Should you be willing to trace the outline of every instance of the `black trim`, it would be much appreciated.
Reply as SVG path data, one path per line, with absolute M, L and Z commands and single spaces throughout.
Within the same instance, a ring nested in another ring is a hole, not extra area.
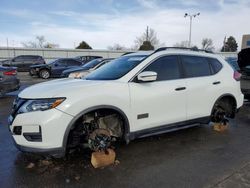
M 147 113 L 143 114 L 141 114 L 137 115 L 137 119 L 142 119 L 150 117 L 149 116 L 149 114 Z
M 42 149 L 27 147 L 16 144 L 15 143 L 16 148 L 21 151 L 27 153 L 32 153 L 48 156 L 52 156 L 58 158 L 64 157 L 65 156 L 65 152 L 64 148 L 54 148 L 46 149 Z
M 39 126 L 39 132 L 38 133 L 36 132 L 30 133 L 32 132 L 28 133 L 23 133 L 23 135 L 27 141 L 34 142 L 42 142 L 42 133 L 41 126 Z
M 205 117 L 192 120 L 185 121 L 177 123 L 170 124 L 157 127 L 146 129 L 130 133 L 130 140 L 135 140 L 133 139 L 139 138 L 156 135 L 166 133 L 175 131 L 192 127 L 197 126 L 201 124 L 208 124 L 210 121 L 210 116 Z
M 28 153 L 32 153 L 48 156 L 52 156 L 56 158 L 60 158 L 65 156 L 66 153 L 64 148 L 62 147 L 46 149 L 34 148 L 32 147 L 22 146 L 16 143 L 13 137 L 12 138 L 12 139 L 17 149 L 23 152 Z

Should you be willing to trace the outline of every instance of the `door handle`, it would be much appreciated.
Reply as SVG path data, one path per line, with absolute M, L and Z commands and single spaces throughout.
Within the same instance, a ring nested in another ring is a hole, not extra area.
M 175 91 L 179 91 L 184 90 L 187 88 L 185 87 L 178 87 L 180 88 L 176 88 Z
M 213 82 L 213 85 L 217 85 L 221 83 L 220 81 L 215 81 L 217 82 Z

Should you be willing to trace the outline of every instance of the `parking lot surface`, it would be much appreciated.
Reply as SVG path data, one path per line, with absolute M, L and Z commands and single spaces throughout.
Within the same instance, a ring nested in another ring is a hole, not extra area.
M 220 133 L 213 131 L 210 125 L 204 125 L 176 132 L 136 140 L 127 145 L 120 145 L 116 150 L 118 160 L 117 164 L 103 169 L 94 169 L 90 163 L 90 153 L 86 151 L 75 152 L 64 159 L 46 159 L 33 155 L 29 155 L 19 152 L 15 147 L 12 141 L 11 135 L 7 126 L 7 118 L 11 110 L 11 106 L 15 96 L 19 92 L 15 92 L 5 97 L 0 99 L 0 187 L 97 187 L 172 187 L 188 187 L 192 188 L 199 187 L 224 187 L 228 188 L 245 187 L 250 187 L 250 103 L 246 102 L 241 110 L 235 119 L 230 121 L 229 129 L 226 132 Z M 22 80 L 23 88 L 41 81 L 40 79 Z

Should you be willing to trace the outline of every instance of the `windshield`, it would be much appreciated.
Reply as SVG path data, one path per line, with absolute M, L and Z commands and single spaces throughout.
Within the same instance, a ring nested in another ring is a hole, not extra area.
M 95 59 L 87 63 L 83 66 L 81 67 L 89 69 L 94 67 L 99 64 L 102 60 L 103 59 Z
M 132 56 L 123 56 L 110 62 L 106 64 L 87 76 L 86 79 L 87 80 L 113 80 L 118 79 L 125 75 L 126 74 L 135 67 L 147 57 L 147 55 L 136 55 Z

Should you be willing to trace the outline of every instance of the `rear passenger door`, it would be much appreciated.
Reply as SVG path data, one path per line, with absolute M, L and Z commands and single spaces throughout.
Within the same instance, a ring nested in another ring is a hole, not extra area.
M 220 94 L 220 90 L 222 79 L 218 73 L 222 66 L 218 60 L 210 58 L 195 56 L 180 55 L 183 67 L 185 74 L 187 86 L 187 120 L 191 120 L 210 116 L 212 108 L 215 102 Z
M 52 69 L 51 70 L 52 75 L 55 76 L 60 76 L 62 72 L 66 69 L 67 69 L 67 60 L 65 59 L 58 59 L 53 65 Z
M 157 80 L 153 82 L 145 83 L 139 83 L 135 80 L 129 83 L 130 92 L 131 100 L 132 118 L 132 122 L 134 126 L 131 126 L 131 132 L 146 129 L 158 127 L 162 125 L 166 125 L 184 121 L 186 120 L 186 83 L 181 71 L 178 56 L 174 55 L 169 56 L 165 56 L 161 57 L 153 62 L 145 68 L 142 72 L 147 71 L 153 71 L 157 73 Z
M 12 59 L 12 63 L 11 66 L 16 67 L 17 67 L 17 70 L 20 71 L 24 71 L 24 60 L 23 56 L 18 56 Z

